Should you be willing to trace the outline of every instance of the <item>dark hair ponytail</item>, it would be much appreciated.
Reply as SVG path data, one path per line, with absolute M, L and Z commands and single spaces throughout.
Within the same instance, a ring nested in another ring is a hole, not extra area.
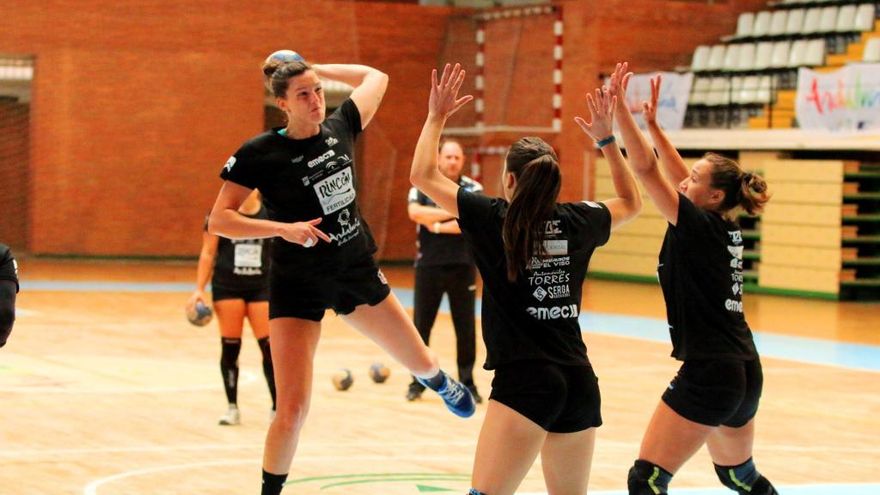
M 262 70 L 266 80 L 266 85 L 276 98 L 285 98 L 289 86 L 290 78 L 298 76 L 311 69 L 310 65 L 304 61 L 287 61 L 275 58 L 269 58 L 263 65 Z
M 743 171 L 738 163 L 715 153 L 707 153 L 703 158 L 709 161 L 713 166 L 711 177 L 711 186 L 724 192 L 725 196 L 719 208 L 723 213 L 741 206 L 750 216 L 761 212 L 764 206 L 770 199 L 766 181 L 759 175 Z
M 547 221 L 550 220 L 561 188 L 561 175 L 556 154 L 548 144 L 539 138 L 524 138 L 514 143 L 509 152 L 506 165 L 507 171 L 516 177 L 516 187 L 504 220 L 502 235 L 507 263 L 507 276 L 509 281 L 515 281 L 520 270 L 524 269 L 533 257 L 547 255 L 543 243 Z

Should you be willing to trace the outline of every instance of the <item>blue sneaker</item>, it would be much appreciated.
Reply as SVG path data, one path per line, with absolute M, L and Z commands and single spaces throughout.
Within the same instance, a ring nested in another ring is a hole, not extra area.
M 458 416 L 465 418 L 472 416 L 475 411 L 475 404 L 473 396 L 467 387 L 452 378 L 443 371 L 444 383 L 436 391 L 443 400 L 449 410 Z M 416 379 L 427 388 L 432 388 L 427 382 L 421 378 Z

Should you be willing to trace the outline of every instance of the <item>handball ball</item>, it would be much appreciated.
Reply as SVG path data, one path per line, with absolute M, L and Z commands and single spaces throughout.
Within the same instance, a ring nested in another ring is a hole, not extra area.
M 211 321 L 213 314 L 212 309 L 199 299 L 192 309 L 187 308 L 186 317 L 190 323 L 197 326 L 205 326 Z
M 372 364 L 369 371 L 370 376 L 375 383 L 382 383 L 386 381 L 390 375 L 390 369 L 381 363 L 377 362 Z
M 353 378 L 350 370 L 346 369 L 341 369 L 332 376 L 332 382 L 335 388 L 340 391 L 344 391 L 349 389 L 353 383 Z
M 305 60 L 301 55 L 294 51 L 285 49 L 283 50 L 279 50 L 274 52 L 267 57 L 266 62 L 274 59 L 280 61 L 284 63 L 297 62 L 304 62 Z

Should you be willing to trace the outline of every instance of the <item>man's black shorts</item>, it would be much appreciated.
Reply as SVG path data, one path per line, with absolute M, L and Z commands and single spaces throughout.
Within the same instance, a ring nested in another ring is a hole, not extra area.
M 597 378 L 591 366 L 568 366 L 542 361 L 525 361 L 512 363 L 498 367 L 495 371 L 490 400 L 495 400 L 511 408 L 549 432 L 560 433 L 572 433 L 600 426 L 602 422 L 600 410 L 601 401 Z
M 357 262 L 341 266 L 336 266 L 322 270 L 312 269 L 291 269 L 275 261 L 270 275 L 270 318 L 292 317 L 321 322 L 326 309 L 333 309 L 337 314 L 345 315 L 354 311 L 357 306 L 364 304 L 373 306 L 383 301 L 390 293 L 390 289 L 385 278 L 372 257 L 366 257 Z
M 748 423 L 756 414 L 763 387 L 762 367 L 759 358 L 751 361 L 727 360 L 685 361 L 661 398 L 667 405 L 684 418 L 704 425 L 717 426 L 741 427 Z

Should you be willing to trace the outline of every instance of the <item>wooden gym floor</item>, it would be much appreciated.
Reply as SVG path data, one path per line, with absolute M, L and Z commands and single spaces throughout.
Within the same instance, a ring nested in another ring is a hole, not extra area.
M 20 264 L 23 288 L 18 300 L 18 319 L 8 345 L 0 351 L 0 495 L 253 494 L 258 492 L 261 452 L 270 406 L 256 344 L 247 332 L 240 360 L 242 370 L 239 394 L 243 424 L 233 428 L 215 424 L 225 405 L 219 371 L 219 341 L 215 323 L 199 329 L 186 323 L 182 309 L 195 277 L 195 263 L 143 263 L 24 260 Z M 755 449 L 758 466 L 787 495 L 862 495 L 880 493 L 877 477 L 880 459 L 880 305 L 746 295 L 746 315 L 759 336 L 766 381 Z M 374 345 L 333 316 L 327 316 L 315 366 L 316 372 L 312 410 L 285 493 L 374 494 L 465 493 L 484 406 L 468 421 L 451 416 L 434 395 L 410 404 L 403 399 L 409 375 Z M 585 339 L 602 388 L 604 426 L 599 429 L 590 493 L 625 494 L 625 479 L 651 412 L 678 366 L 669 356 L 662 300 L 657 286 L 588 281 L 583 302 Z M 675 476 L 672 493 L 730 494 L 719 485 L 706 452 L 702 451 Z M 454 338 L 448 313 L 439 316 L 432 342 L 447 369 L 454 369 Z M 387 268 L 386 272 L 405 306 L 411 304 L 412 271 L 406 268 Z M 356 382 L 348 392 L 336 392 L 329 377 L 339 368 L 351 368 Z M 545 493 L 540 468 L 537 462 L 518 493 Z M 393 370 L 386 384 L 373 384 L 367 376 L 369 365 L 379 360 Z M 479 368 L 475 373 L 480 391 L 488 397 L 491 374 Z M 478 366 L 485 354 L 479 342 Z

